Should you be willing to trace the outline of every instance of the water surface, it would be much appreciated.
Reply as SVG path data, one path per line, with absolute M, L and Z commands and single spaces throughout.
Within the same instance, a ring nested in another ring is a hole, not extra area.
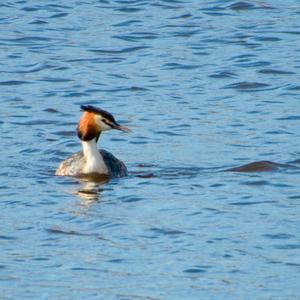
M 299 228 L 299 172 L 297 168 L 283 168 L 270 172 L 236 173 L 221 170 L 260 160 L 282 163 L 299 160 L 300 138 L 299 134 L 300 46 L 299 1 L 248 1 L 146 0 L 26 1 L 1 1 L 0 8 L 0 83 L 1 99 L 0 122 L 1 133 L 0 164 L 0 281 L 1 299 L 148 299 L 297 299 L 299 293 L 300 251 Z M 113 113 L 117 120 L 133 130 L 131 134 L 112 132 L 101 135 L 100 146 L 125 161 L 131 176 L 102 184 L 52 176 L 59 162 L 81 148 L 74 131 L 82 104 L 96 105 Z

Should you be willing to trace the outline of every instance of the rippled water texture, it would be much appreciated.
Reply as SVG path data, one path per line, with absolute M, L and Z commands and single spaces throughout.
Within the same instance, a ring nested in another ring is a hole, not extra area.
M 148 299 L 298 299 L 300 271 L 299 207 L 300 111 L 300 8 L 298 0 L 270 1 L 131 0 L 25 1 L 0 1 L 0 89 L 1 93 L 0 126 L 1 130 L 0 181 L 0 298 L 5 300 L 20 299 Z M 130 172 L 129 177 L 108 182 L 93 182 L 52 176 L 59 162 L 81 148 L 74 132 L 82 103 L 95 105 L 112 112 L 118 121 L 134 131 L 129 134 L 112 132 L 101 135 L 100 145 L 124 161 Z M 261 160 L 284 164 L 294 161 L 292 168 L 280 167 L 267 172 L 237 173 L 222 170 Z

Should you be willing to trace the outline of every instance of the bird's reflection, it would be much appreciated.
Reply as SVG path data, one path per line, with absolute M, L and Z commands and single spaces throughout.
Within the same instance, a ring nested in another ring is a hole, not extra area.
M 74 193 L 81 198 L 81 204 L 86 207 L 88 207 L 93 203 L 100 200 L 101 194 L 103 190 L 103 186 L 109 181 L 109 177 L 104 175 L 94 174 L 88 174 L 90 175 L 85 175 L 78 178 L 81 184 L 80 188 Z

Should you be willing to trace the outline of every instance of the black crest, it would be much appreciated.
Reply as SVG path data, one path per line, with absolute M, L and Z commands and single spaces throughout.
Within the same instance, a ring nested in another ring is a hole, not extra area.
M 82 105 L 81 108 L 81 110 L 85 111 L 90 112 L 101 115 L 102 116 L 111 122 L 115 124 L 117 124 L 117 123 L 112 115 L 108 112 L 99 108 L 93 107 L 95 106 L 87 105 Z

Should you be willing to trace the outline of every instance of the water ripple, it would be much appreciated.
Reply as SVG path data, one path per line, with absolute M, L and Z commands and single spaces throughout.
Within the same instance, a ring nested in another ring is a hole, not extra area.
M 297 1 L 268 1 L 126 0 L 48 1 L 1 1 L 1 54 L 0 69 L 1 107 L 0 188 L 1 247 L 0 282 L 1 297 L 5 299 L 39 299 L 44 294 L 50 299 L 218 299 L 220 292 L 228 298 L 298 299 L 299 241 L 299 130 L 299 10 Z M 114 131 L 102 133 L 98 145 L 125 162 L 129 171 L 129 177 L 119 179 L 71 178 L 54 176 L 55 170 L 61 161 L 82 147 L 75 133 L 82 104 L 92 104 L 111 112 L 121 124 L 129 124 L 133 131 L 130 135 Z
M 93 52 L 97 54 L 113 55 L 118 54 L 125 54 L 135 52 L 141 50 L 147 49 L 149 47 L 143 46 L 139 46 L 135 47 L 131 47 L 125 48 L 119 50 L 115 49 L 106 50 L 102 49 L 94 49 L 88 50 L 91 52 Z
M 259 91 L 266 90 L 270 85 L 265 83 L 255 82 L 240 82 L 236 83 L 230 84 L 224 87 L 230 89 L 235 89 L 241 91 Z
M 16 86 L 25 84 L 29 84 L 32 82 L 24 81 L 15 80 L 12 80 L 8 81 L 4 81 L 0 82 L 0 86 Z

